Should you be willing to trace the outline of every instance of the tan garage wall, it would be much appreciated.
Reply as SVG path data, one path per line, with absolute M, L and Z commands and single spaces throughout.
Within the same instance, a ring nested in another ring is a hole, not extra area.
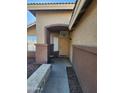
M 90 6 L 86 12 L 82 17 L 78 23 L 74 28 L 73 32 L 71 32 L 70 49 L 70 59 L 72 63 L 78 78 L 80 84 L 83 91 L 83 93 L 97 93 L 97 13 L 96 4 L 96 0 L 93 0 L 92 4 Z
M 96 0 L 93 2 L 92 3 L 89 8 L 80 20 L 76 26 L 71 34 L 71 39 L 73 39 L 69 42 L 71 42 L 70 48 L 71 50 L 70 54 L 70 58 L 72 61 L 72 45 L 76 45 L 91 46 L 95 46 L 96 48 L 97 44 L 97 13 L 96 4 Z

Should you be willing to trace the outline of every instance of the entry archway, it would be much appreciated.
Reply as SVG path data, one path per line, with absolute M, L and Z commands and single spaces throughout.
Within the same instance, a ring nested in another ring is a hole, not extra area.
M 46 33 L 47 33 L 46 37 L 46 41 L 48 45 L 48 58 L 53 57 L 68 57 L 69 55 L 69 41 L 70 43 L 69 39 L 70 41 L 69 36 L 69 32 L 68 25 L 66 24 L 53 24 L 45 27 L 46 29 Z

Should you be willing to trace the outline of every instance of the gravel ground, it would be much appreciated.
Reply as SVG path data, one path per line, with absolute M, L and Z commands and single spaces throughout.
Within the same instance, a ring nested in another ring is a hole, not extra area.
M 68 79 L 70 91 L 70 93 L 83 93 L 78 81 L 77 77 L 72 67 L 67 67 L 66 69 L 67 71 Z
M 39 64 L 35 64 L 35 59 L 34 58 L 30 58 L 30 60 L 28 57 L 27 62 L 27 78 L 28 78 L 37 70 L 40 65 Z

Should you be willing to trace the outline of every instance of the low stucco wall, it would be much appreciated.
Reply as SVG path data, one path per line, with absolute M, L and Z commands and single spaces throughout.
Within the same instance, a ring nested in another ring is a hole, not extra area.
M 27 51 L 27 58 L 35 58 L 35 51 Z
M 72 63 L 78 78 L 78 79 L 83 91 L 83 93 L 97 93 L 97 56 L 96 52 L 97 48 L 95 47 L 79 46 L 73 46 L 73 61 Z

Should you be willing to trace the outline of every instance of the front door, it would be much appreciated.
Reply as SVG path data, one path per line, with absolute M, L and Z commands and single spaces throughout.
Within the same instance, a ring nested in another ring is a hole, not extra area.
M 60 56 L 64 56 L 68 57 L 69 55 L 69 38 L 67 37 L 59 37 L 59 54 Z

